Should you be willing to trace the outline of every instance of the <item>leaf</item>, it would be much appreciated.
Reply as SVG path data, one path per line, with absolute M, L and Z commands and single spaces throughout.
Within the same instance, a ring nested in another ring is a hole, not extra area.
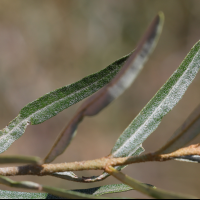
M 75 199 L 79 198 L 80 199 L 111 199 L 113 198 L 103 197 L 96 197 L 92 195 L 84 194 L 79 192 L 71 191 L 63 190 L 65 189 L 55 188 L 43 186 L 43 191 L 54 195 L 57 196 L 65 198 Z
M 0 176 L 0 184 L 3 184 L 12 187 L 26 189 L 36 190 L 36 191 L 49 193 L 48 195 L 46 194 L 38 194 L 38 195 L 34 193 L 21 193 L 17 192 L 1 191 L 0 192 L 1 195 L 7 195 L 8 198 L 14 196 L 12 195 L 16 195 L 15 198 L 15 199 L 19 199 L 17 195 L 20 195 L 20 197 L 28 199 L 32 199 L 35 197 L 39 199 L 39 198 L 50 199 L 54 198 L 59 199 L 59 197 L 73 199 L 106 199 L 108 198 L 100 197 L 96 197 L 92 195 L 84 194 L 80 192 L 73 191 L 69 191 L 64 189 L 56 188 L 45 186 L 35 183 L 26 181 L 18 182 L 13 181 L 10 179 L 6 177 Z M 53 194 L 54 196 L 54 197 L 52 196 Z
M 22 109 L 17 117 L 12 121 L 11 121 L 7 127 L 0 131 L 0 153 L 1 153 L 8 149 L 11 144 L 20 137 L 21 137 L 25 130 L 29 124 L 34 125 L 41 123 L 47 120 L 56 115 L 60 112 L 74 104 L 82 100 L 100 89 L 105 85 L 110 82 L 111 79 L 116 76 L 116 75 L 128 56 L 125 56 L 112 64 L 108 66 L 108 67 L 101 71 L 84 78 L 77 82 L 67 86 L 65 86 L 49 93 L 34 101 L 30 103 Z
M 156 154 L 165 154 L 173 152 L 183 147 L 194 139 L 200 132 L 200 104 L 192 113 L 187 119 L 181 127 L 173 134 L 172 138 L 168 141 L 166 145 L 164 145 L 161 149 L 156 152 Z M 195 159 L 191 157 L 191 161 L 193 159 Z M 187 158 L 189 158 L 188 156 Z
M 51 195 L 51 198 L 48 194 L 44 193 L 30 193 L 22 192 L 6 191 L 0 190 L 0 195 L 1 199 L 53 199 L 57 198 Z
M 200 163 L 200 144 L 196 144 L 194 145 L 190 145 L 190 146 L 179 149 L 169 154 L 163 154 L 163 156 L 168 155 L 169 155 L 170 158 L 178 161 L 183 161 L 187 162 Z M 159 155 L 158 156 L 160 155 L 156 153 L 155 155 Z
M 200 163 L 200 156 L 198 155 L 192 155 L 188 156 L 180 156 L 176 159 L 174 159 L 178 161 L 189 162 L 196 163 Z
M 107 171 L 109 173 L 116 178 L 125 184 L 128 185 L 138 191 L 151 197 L 158 199 L 197 199 L 197 198 L 192 196 L 179 194 L 174 193 L 165 191 L 160 189 L 154 188 L 150 186 L 143 184 L 122 173 L 122 172 L 117 171 L 115 168 L 111 167 L 109 167 Z
M 37 157 L 33 157 L 19 156 L 0 156 L 0 164 L 8 164 L 21 163 L 36 164 L 41 164 L 41 159 Z
M 106 194 L 119 193 L 129 191 L 134 189 L 124 184 L 115 184 L 113 185 L 106 185 L 104 186 L 87 189 L 72 190 L 75 192 L 76 192 L 98 196 Z M 22 192 L 6 191 L 0 190 L 0 197 L 6 199 L 60 199 L 60 197 L 58 197 L 45 193 L 30 193 Z M 152 185 L 146 184 L 147 185 L 153 187 Z
M 134 190 L 133 188 L 128 186 L 129 185 L 121 184 L 116 184 L 112 185 L 107 185 L 99 187 L 87 189 L 81 190 L 73 190 L 75 191 L 87 194 L 91 194 L 96 196 L 105 195 L 103 194 L 119 193 L 128 191 L 133 190 Z M 155 187 L 149 184 L 143 184 L 151 187 Z
M 149 56 L 157 43 L 159 37 L 162 29 L 164 18 L 163 13 L 159 13 L 152 22 L 150 26 L 140 42 L 139 43 L 137 48 L 131 55 L 127 60 L 127 61 L 123 66 L 120 71 L 112 81 L 99 91 L 84 102 L 78 111 L 69 123 L 63 130 L 49 153 L 45 159 L 44 163 L 49 163 L 53 161 L 58 155 L 62 154 L 67 147 L 70 143 L 74 136 L 75 136 L 78 125 L 82 120 L 86 116 L 92 116 L 97 114 L 108 105 L 115 99 L 119 97 L 132 83 L 134 81 L 146 62 Z
M 62 132 L 61 134 L 58 138 L 57 141 L 52 148 L 52 149 L 48 155 L 44 160 L 45 163 L 50 163 L 58 154 L 59 156 L 62 148 L 64 152 L 63 146 L 64 142 L 66 142 L 69 144 L 72 138 L 74 137 L 78 124 L 82 121 L 83 117 L 81 112 L 78 112 L 75 116 L 70 122 L 68 126 L 66 131 L 65 131 L 66 127 Z M 129 54 L 125 56 L 116 61 L 107 67 L 106 69 L 109 68 L 113 68 L 115 69 L 115 73 L 112 74 L 107 81 L 107 83 L 118 73 L 120 69 L 126 61 L 127 59 L 131 54 Z M 63 132 L 68 131 L 73 134 L 69 134 L 71 135 L 65 133 L 63 136 Z M 96 92 L 98 90 L 97 88 Z M 105 83 L 104 85 L 106 85 Z M 89 90 L 88 92 L 90 92 Z M 61 141 L 61 145 L 60 143 Z M 58 147 L 59 145 L 59 149 Z
M 59 178 L 66 180 L 77 182 L 84 182 L 84 179 L 79 177 L 75 174 L 74 173 L 69 171 L 70 172 L 66 171 L 68 172 L 60 172 L 54 173 L 49 176 L 51 176 Z
M 161 122 L 162 118 L 177 104 L 184 94 L 190 84 L 191 84 L 199 70 L 200 66 L 200 40 L 191 50 L 180 66 L 173 74 L 169 79 L 161 88 L 157 93 L 150 101 L 133 121 L 126 129 L 117 141 L 113 149 L 112 150 L 111 157 L 124 157 L 129 155 L 137 149 L 146 139 L 158 126 Z
M 0 176 L 0 184 L 1 184 L 12 187 L 18 188 L 29 189 L 36 190 L 40 190 L 41 188 L 41 186 L 39 184 L 27 181 L 23 181 L 19 182 L 14 181 L 6 177 L 2 176 Z
M 73 190 L 75 191 L 87 194 L 89 194 L 93 195 L 98 196 L 106 194 L 116 193 L 125 192 L 131 190 L 132 190 L 134 189 L 124 184 L 115 184 L 113 185 L 107 185 L 99 187 L 92 188 L 88 189 L 80 190 Z

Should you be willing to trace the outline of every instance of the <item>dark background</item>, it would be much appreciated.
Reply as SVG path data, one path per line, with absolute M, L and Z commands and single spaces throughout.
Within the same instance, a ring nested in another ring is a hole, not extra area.
M 79 128 L 77 136 L 64 154 L 56 159 L 56 163 L 60 162 L 79 161 L 98 158 L 109 154 L 118 137 L 133 119 L 166 81 L 177 68 L 191 48 L 200 38 L 200 0 L 169 0 L 165 1 L 155 0 L 62 0 L 46 0 L 40 1 L 26 0 L 18 0 L 12 1 L 0 0 L 0 125 L 2 129 L 14 118 L 25 105 L 46 93 L 60 87 L 74 82 L 92 73 L 99 71 L 117 59 L 132 51 L 147 27 L 158 11 L 163 11 L 166 19 L 162 36 L 152 56 L 135 82 L 123 95 L 97 116 L 90 118 L 86 118 Z M 131 165 L 123 171 L 138 180 L 155 185 L 160 188 L 173 191 L 191 194 L 200 197 L 199 182 L 199 165 L 172 161 L 164 163 L 148 163 Z M 9 148 L 4 154 L 34 155 L 44 158 L 60 131 L 73 115 L 80 104 L 79 103 L 62 112 L 57 116 L 37 126 L 29 126 L 24 135 Z M 145 141 L 144 146 L 147 152 L 155 150 L 162 146 L 165 142 L 184 121 L 199 103 L 200 99 L 199 85 L 200 81 L 200 74 L 198 74 L 181 101 L 164 119 L 156 131 Z M 105 184 L 118 183 L 112 176 L 103 182 L 92 184 L 80 184 L 49 177 L 28 177 L 15 177 L 14 180 L 29 180 L 48 185 L 69 189 L 93 187 Z M 134 198 L 144 197 L 140 194 L 133 191 L 119 195 Z M 80 172 L 77 174 L 87 176 L 101 174 L 90 170 L 89 172 Z M 199 137 L 194 142 L 199 143 Z M 9 189 L 1 185 L 0 188 Z

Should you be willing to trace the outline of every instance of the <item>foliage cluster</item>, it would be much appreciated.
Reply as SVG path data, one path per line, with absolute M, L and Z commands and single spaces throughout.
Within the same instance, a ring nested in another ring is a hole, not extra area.
M 158 198 L 196 198 L 189 195 L 176 194 L 159 189 L 149 184 L 143 184 L 122 173 L 121 170 L 129 164 L 152 161 L 157 161 L 161 162 L 170 160 L 187 161 L 196 163 L 200 163 L 200 144 L 184 147 L 199 134 L 200 126 L 200 107 L 196 108 L 181 127 L 178 129 L 165 145 L 155 152 L 142 155 L 139 155 L 145 150 L 142 146 L 143 143 L 151 133 L 155 131 L 164 116 L 172 110 L 182 97 L 187 89 L 194 79 L 200 68 L 200 41 L 196 43 L 179 67 L 125 130 L 118 139 L 108 156 L 99 159 L 79 162 L 68 163 L 50 164 L 53 160 L 64 152 L 74 137 L 78 126 L 85 116 L 92 116 L 97 114 L 125 91 L 134 81 L 143 67 L 156 45 L 162 30 L 164 19 L 164 15 L 160 12 L 153 20 L 135 50 L 129 54 L 116 61 L 101 71 L 84 78 L 77 82 L 63 87 L 51 92 L 32 102 L 25 106 L 14 120 L 9 123 L 7 127 L 0 131 L 0 153 L 5 152 L 17 139 L 23 135 L 28 125 L 37 125 L 51 118 L 67 108 L 91 95 L 81 106 L 67 125 L 62 131 L 60 135 L 46 157 L 42 159 L 35 157 L 11 156 L 0 156 L 0 163 L 4 164 L 15 163 L 24 163 L 29 164 L 21 166 L 0 168 L 0 183 L 6 185 L 17 188 L 30 189 L 44 193 L 32 193 L 5 191 L 0 191 L 1 197 L 6 198 L 23 199 L 70 198 L 82 198 L 99 199 L 104 194 L 122 192 L 130 190 L 136 190 L 151 197 Z M 58 188 L 54 188 L 27 181 L 14 182 L 6 176 L 27 175 L 50 176 L 76 182 L 88 183 L 102 181 L 111 175 L 120 180 L 123 184 L 109 185 L 82 190 L 77 190 L 71 191 Z M 71 171 L 81 171 L 82 170 L 104 170 L 103 174 L 94 177 L 79 177 Z

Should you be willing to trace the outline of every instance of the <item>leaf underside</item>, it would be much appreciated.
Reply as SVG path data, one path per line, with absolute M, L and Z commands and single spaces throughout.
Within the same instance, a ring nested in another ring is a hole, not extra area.
M 187 89 L 194 79 L 200 68 L 200 41 L 195 44 L 195 46 L 191 50 L 179 67 L 162 87 L 132 122 L 126 129 L 119 138 L 113 148 L 110 157 L 122 157 L 133 156 L 132 152 L 134 152 L 138 149 L 151 133 L 155 131 L 164 116 L 173 109 L 173 107 L 177 104 L 184 94 Z M 109 175 L 105 173 L 100 176 L 93 178 L 87 180 L 92 181 L 102 180 Z
M 112 157 L 122 157 L 126 156 L 135 151 L 158 126 L 161 122 L 162 118 L 177 104 L 184 94 L 188 87 L 194 79 L 200 68 L 200 40 L 191 50 L 180 66 L 167 81 L 150 101 L 144 108 L 127 128 L 119 138 L 112 150 Z

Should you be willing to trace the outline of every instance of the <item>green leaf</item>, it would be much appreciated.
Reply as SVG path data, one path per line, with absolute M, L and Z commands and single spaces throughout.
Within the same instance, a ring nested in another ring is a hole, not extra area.
M 17 117 L 13 121 L 9 123 L 9 125 L 0 132 L 0 153 L 1 153 L 8 149 L 11 144 L 20 137 L 21 137 L 25 130 L 29 124 L 34 125 L 41 123 L 47 120 L 56 115 L 60 112 L 74 104 L 82 100 L 100 89 L 112 80 L 113 76 L 114 78 L 126 60 L 128 56 L 125 56 L 107 67 L 103 70 L 97 73 L 84 78 L 77 82 L 67 86 L 65 86 L 49 93 L 34 101 L 30 103 L 22 109 Z
M 105 195 L 103 194 L 119 193 L 128 191 L 133 190 L 134 190 L 133 188 L 128 186 L 129 185 L 121 184 L 116 184 L 112 185 L 107 185 L 99 187 L 87 189 L 81 190 L 73 190 L 75 191 L 87 194 L 91 194 L 96 196 Z M 153 185 L 147 184 L 143 184 L 151 187 L 155 187 Z
M 117 141 L 112 151 L 111 156 L 114 157 L 123 157 L 131 155 L 131 153 L 135 151 L 158 126 L 161 122 L 162 118 L 177 104 L 184 94 L 188 87 L 194 79 L 200 68 L 200 40 L 191 50 L 180 66 L 169 79 L 161 88 L 157 93 L 150 101 L 133 121 L 126 129 Z
M 0 156 L 0 164 L 8 164 L 21 163 L 36 164 L 41 164 L 41 159 L 37 157 L 33 157 L 19 156 Z
M 139 73 L 148 59 L 149 56 L 157 43 L 159 37 L 162 29 L 164 18 L 163 13 L 159 13 L 152 22 L 150 26 L 145 34 L 139 43 L 137 48 L 131 55 L 123 66 L 119 72 L 112 81 L 99 91 L 84 102 L 75 115 L 69 123 L 63 130 L 49 153 L 45 159 L 44 163 L 49 163 L 53 161 L 58 155 L 62 154 L 69 144 L 75 135 L 78 124 L 82 121 L 85 116 L 93 116 L 97 114 L 114 100 L 120 96 L 132 83 L 136 78 Z
M 125 192 L 131 190 L 132 190 L 134 189 L 124 184 L 115 184 L 113 185 L 107 185 L 99 187 L 92 188 L 88 189 L 80 190 L 73 190 L 75 191 L 87 194 L 89 194 L 93 195 L 98 196 L 106 194 L 116 193 Z
M 197 199 L 197 198 L 192 196 L 179 194 L 170 192 L 163 190 L 155 188 L 153 188 L 150 186 L 143 184 L 136 180 L 126 175 L 121 172 L 117 171 L 115 168 L 111 167 L 109 167 L 109 171 L 110 175 L 114 176 L 116 178 L 125 184 L 128 185 L 138 191 L 151 197 L 158 199 Z
M 76 192 L 93 195 L 96 196 L 100 196 L 106 194 L 119 193 L 128 191 L 133 190 L 133 188 L 124 184 L 116 184 L 112 185 L 106 185 L 104 186 L 87 189 L 72 190 L 75 192 Z M 0 190 L 0 198 L 9 199 L 60 199 L 60 197 L 58 197 L 45 193 L 30 193 L 22 192 L 6 191 Z M 146 185 L 147 185 L 154 187 L 148 184 L 146 184 Z
M 73 191 L 68 191 L 63 189 L 57 188 L 55 188 L 43 186 L 43 191 L 51 194 L 57 196 L 65 198 L 75 199 L 79 198 L 80 199 L 110 199 L 112 198 L 102 197 L 95 197 L 95 196 L 82 193 Z
M 54 145 L 52 149 L 48 155 L 44 160 L 45 163 L 49 163 L 51 162 L 59 155 L 64 151 L 66 147 L 65 146 L 69 144 L 74 136 L 78 125 L 82 120 L 83 117 L 81 112 L 78 112 L 77 114 L 69 124 L 69 126 L 67 129 L 70 133 L 71 134 L 67 134 L 65 128 L 62 132 L 57 141 Z M 98 81 L 90 86 L 86 94 L 84 94 L 85 91 L 82 92 L 81 100 L 85 98 L 90 95 L 88 95 L 86 96 L 87 93 L 92 94 L 100 89 L 100 87 L 97 88 L 93 87 L 97 85 L 97 83 L 102 85 L 100 86 L 102 87 L 108 83 L 114 78 L 128 58 L 131 54 L 129 54 L 125 56 L 116 61 L 110 65 L 105 69 L 103 70 L 109 69 L 114 72 L 106 76 L 106 72 L 107 74 L 108 72 L 108 70 L 102 74 L 106 77 L 100 78 L 103 79 L 98 82 Z M 88 77 L 88 82 L 89 80 L 92 75 Z M 102 81 L 106 81 L 106 83 L 105 83 Z M 76 89 L 76 86 L 73 87 Z M 65 132 L 64 136 L 63 133 L 63 132 Z M 66 145 L 63 144 L 67 143 L 66 144 Z
M 80 193 L 84 191 L 82 190 L 80 190 L 81 192 L 74 191 L 70 191 L 63 189 L 45 186 L 36 183 L 25 181 L 19 182 L 13 181 L 10 179 L 6 177 L 0 176 L 0 184 L 3 184 L 12 187 L 16 188 L 29 189 L 34 190 L 40 192 L 45 192 L 50 194 L 47 194 L 24 193 L 4 191 L 0 191 L 1 197 L 2 199 L 3 197 L 7 198 L 15 196 L 15 199 L 19 199 L 18 197 L 29 199 L 38 198 L 36 199 L 42 198 L 46 199 L 51 199 L 55 197 L 57 199 L 59 199 L 59 197 L 73 199 L 106 199 L 108 198 L 100 197 L 96 197 L 92 195 Z M 128 188 L 126 187 L 121 188 L 121 190 L 128 190 Z M 98 192 L 100 193 L 104 191 L 102 190 Z M 6 197 L 2 195 L 7 195 Z M 103 190 L 106 191 L 106 188 Z M 119 189 L 120 189 L 119 185 L 118 188 Z M 52 196 L 53 194 L 54 196 L 54 197 Z M 94 189 L 93 190 L 95 193 Z M 98 194 L 97 190 L 96 191 Z
M 200 104 L 192 113 L 178 130 L 173 134 L 172 138 L 168 141 L 166 145 L 164 145 L 161 149 L 156 152 L 156 154 L 167 154 L 175 151 L 183 147 L 193 140 L 200 132 Z M 194 156 L 190 156 L 191 160 L 197 161 L 196 160 Z M 189 158 L 188 155 L 186 160 L 190 159 Z M 183 161 L 183 156 L 182 159 Z

